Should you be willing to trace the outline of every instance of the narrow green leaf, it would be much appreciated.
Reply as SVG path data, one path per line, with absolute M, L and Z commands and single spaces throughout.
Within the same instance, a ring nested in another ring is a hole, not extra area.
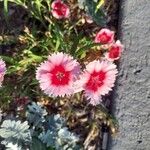
M 95 14 L 97 12 L 100 7 L 104 4 L 105 0 L 99 0 L 99 1 L 96 7 Z
M 76 56 L 78 56 L 82 55 L 83 51 L 86 51 L 95 46 L 100 46 L 102 44 L 98 43 L 91 43 L 93 44 L 89 44 L 85 46 L 84 46 L 78 50 L 77 49 Z
M 17 63 L 16 62 L 14 59 L 8 56 L 0 56 L 2 59 L 8 63 L 13 64 Z
M 76 53 L 75 53 L 77 49 L 77 47 L 79 43 L 82 36 L 82 33 L 81 33 L 75 38 L 74 39 L 70 52 L 70 54 L 74 56 Z
M 4 4 L 3 2 L 4 8 L 4 15 L 7 23 L 8 19 L 8 0 L 4 0 Z
M 55 52 L 57 52 L 60 45 L 60 40 L 58 36 L 56 43 L 55 50 Z
M 97 3 L 92 0 L 86 0 L 86 2 L 87 10 L 86 10 L 88 14 L 92 17 L 93 21 L 94 21 L 98 24 L 96 25 L 105 26 L 106 25 L 107 19 L 106 15 L 105 14 L 103 9 L 101 8 L 102 9 L 97 9 Z

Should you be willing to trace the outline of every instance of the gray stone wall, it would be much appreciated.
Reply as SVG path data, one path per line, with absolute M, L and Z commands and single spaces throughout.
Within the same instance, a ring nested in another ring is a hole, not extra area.
M 114 100 L 113 111 L 115 115 L 119 122 L 119 126 L 120 126 L 118 135 L 114 138 L 112 140 L 109 145 L 109 150 L 150 150 L 150 0 L 121 0 L 119 31 L 120 36 L 121 40 L 125 46 L 125 49 L 119 64 L 119 75 L 113 99 Z

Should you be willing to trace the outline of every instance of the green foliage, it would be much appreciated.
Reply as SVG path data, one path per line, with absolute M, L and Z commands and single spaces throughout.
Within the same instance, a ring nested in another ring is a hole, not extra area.
M 98 7 L 97 3 L 91 0 L 86 0 L 87 12 L 98 25 L 105 26 L 106 24 L 106 16 L 103 9 L 97 9 L 97 5 Z
M 28 11 L 31 16 L 32 14 L 32 17 L 40 21 L 42 25 L 46 28 L 47 28 L 44 20 L 44 15 L 48 14 L 46 15 L 48 15 L 50 8 L 50 1 L 52 0 L 36 0 L 32 1 L 28 0 L 4 0 L 4 13 L 7 18 L 9 17 L 7 17 L 8 15 L 8 4 L 11 3 L 9 2 L 14 3 L 21 6 Z
M 98 5 L 97 3 L 96 11 L 94 12 L 96 12 L 100 9 L 103 4 L 104 4 L 105 0 L 99 0 Z
M 44 144 L 38 139 L 34 137 L 33 137 L 32 141 L 31 150 L 47 150 L 45 144 Z M 50 149 L 49 148 L 49 150 L 50 150 Z
M 22 121 L 18 121 L 12 120 L 14 121 L 9 120 L 5 120 L 5 122 L 4 120 L 1 126 L 0 133 L 0 135 L 3 139 L 4 137 L 3 145 L 4 143 L 7 147 L 8 146 L 10 142 L 11 143 L 14 145 L 22 146 L 21 147 L 29 144 L 31 140 L 31 134 L 29 128 L 28 122 L 26 121 L 22 123 L 20 122 Z
M 1 99 L 0 104 L 1 108 L 6 108 L 8 104 L 12 99 L 11 95 L 14 91 L 14 86 L 12 85 L 6 85 L 0 88 L 0 95 Z
M 92 40 L 88 37 L 84 36 L 84 33 L 78 31 L 77 27 L 79 23 L 73 23 L 69 20 L 65 21 L 57 21 L 50 15 L 51 5 L 51 0 L 36 0 L 32 1 L 26 0 L 4 0 L 4 11 L 5 17 L 9 10 L 7 5 L 10 3 L 14 3 L 21 6 L 26 9 L 29 15 L 33 17 L 32 22 L 32 28 L 25 27 L 24 34 L 19 36 L 18 40 L 24 43 L 23 48 L 17 52 L 19 54 L 14 57 L 11 57 L 3 55 L 2 57 L 9 65 L 8 69 L 7 74 L 12 75 L 19 73 L 23 74 L 26 72 L 28 75 L 28 71 L 34 70 L 35 72 L 35 67 L 46 58 L 49 54 L 53 52 L 62 51 L 70 54 L 77 58 L 82 59 L 86 56 L 86 52 L 90 49 L 89 45 L 93 44 Z M 88 14 L 94 18 L 92 19 L 99 22 L 103 22 L 104 16 L 101 9 L 95 12 L 99 2 L 95 2 L 90 0 L 84 0 L 83 2 L 79 1 L 79 5 L 81 3 L 85 7 Z M 43 26 L 46 28 L 43 30 L 37 26 L 36 20 L 38 20 L 41 22 L 40 27 Z M 30 85 L 31 81 L 28 82 L 27 85 Z M 17 45 L 17 40 L 14 40 L 16 43 Z M 28 78 L 25 75 L 24 78 Z M 29 91 L 23 90 L 29 93 Z
M 95 0 L 78 0 L 78 4 L 80 8 L 85 10 L 89 16 L 91 16 L 93 20 L 98 24 L 96 25 L 105 26 L 106 24 L 106 13 L 105 15 L 104 10 L 102 6 L 103 6 L 104 2 L 104 0 L 99 0 L 101 1 Z

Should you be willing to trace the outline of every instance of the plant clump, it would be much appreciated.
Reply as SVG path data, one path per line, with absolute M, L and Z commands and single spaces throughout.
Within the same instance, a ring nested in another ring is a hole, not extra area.
M 118 129 L 118 124 L 116 120 L 110 113 L 109 107 L 112 100 L 111 96 L 117 77 L 118 72 L 116 63 L 120 58 L 123 51 L 123 44 L 118 40 L 116 40 L 115 32 L 107 28 L 108 17 L 104 6 L 105 0 L 37 0 L 33 1 L 25 0 L 4 0 L 3 15 L 7 29 L 6 35 L 0 37 L 0 41 L 6 49 L 0 56 L 0 95 L 1 99 L 0 104 L 1 108 L 0 115 L 0 119 L 1 125 L 0 130 L 1 144 L 8 150 L 14 149 L 35 150 L 87 150 L 91 149 L 95 150 L 102 145 L 103 137 L 102 129 L 105 126 L 110 133 L 115 134 Z M 21 29 L 18 28 L 14 29 L 10 27 L 11 19 L 17 8 L 21 8 L 24 13 L 24 22 Z M 9 46 L 12 46 L 10 51 Z M 11 10 L 15 7 L 14 11 Z

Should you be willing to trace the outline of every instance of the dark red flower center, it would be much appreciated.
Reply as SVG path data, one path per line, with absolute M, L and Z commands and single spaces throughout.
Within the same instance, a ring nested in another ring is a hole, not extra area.
M 103 44 L 107 44 L 111 39 L 111 36 L 108 36 L 104 31 L 104 33 L 99 35 L 98 37 L 99 41 Z
M 97 91 L 99 87 L 100 87 L 104 84 L 104 80 L 106 76 L 106 73 L 102 71 L 96 72 L 95 70 L 91 75 L 88 81 L 85 86 L 87 89 L 95 92 Z
M 67 85 L 69 83 L 70 77 L 70 72 L 65 70 L 65 68 L 61 65 L 57 65 L 59 66 L 56 66 L 52 69 L 50 73 L 51 73 L 51 81 L 53 85 L 58 85 L 56 86 L 61 85 Z
M 64 16 L 66 14 L 67 6 L 61 2 L 57 2 L 56 4 L 55 2 L 55 5 L 53 9 L 54 10 L 56 11 L 59 16 Z
M 112 46 L 109 51 L 109 58 L 115 58 L 119 57 L 119 47 L 113 46 Z

